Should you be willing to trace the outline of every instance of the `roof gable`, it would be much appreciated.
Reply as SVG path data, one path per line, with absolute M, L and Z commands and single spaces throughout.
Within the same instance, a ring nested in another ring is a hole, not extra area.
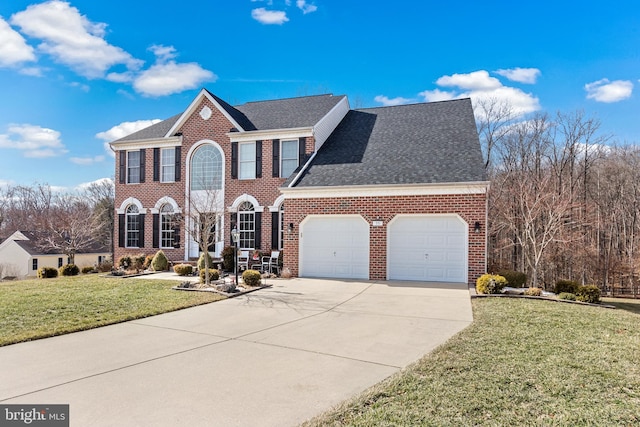
M 294 187 L 425 184 L 471 182 L 478 182 L 486 180 L 478 136 L 470 100 L 463 99 L 451 101 L 351 110 L 337 127 L 317 154 L 297 178 L 292 177 L 289 181 Z

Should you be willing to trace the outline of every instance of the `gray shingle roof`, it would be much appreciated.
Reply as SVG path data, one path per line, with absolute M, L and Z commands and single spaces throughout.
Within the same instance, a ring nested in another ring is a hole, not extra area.
M 354 110 L 349 112 L 320 149 L 310 165 L 297 182 L 294 187 L 435 183 L 478 182 L 486 180 L 479 141 L 470 99 L 448 101 Z
M 42 239 L 46 237 L 45 233 L 21 230 L 20 232 L 26 236 L 29 240 L 15 240 L 15 243 L 31 255 L 57 255 L 62 253 L 60 251 L 49 247 L 44 247 L 37 243 Z M 93 242 L 86 248 L 78 252 L 78 254 L 103 253 L 109 252 L 109 248 L 105 245 L 101 244 L 97 242 Z
M 235 107 L 208 91 L 207 91 L 234 120 L 246 131 L 261 130 L 282 129 L 314 126 L 345 96 L 334 96 L 330 94 L 273 100 L 250 102 Z M 170 118 L 117 140 L 119 142 L 158 138 L 162 138 L 180 118 L 181 113 Z

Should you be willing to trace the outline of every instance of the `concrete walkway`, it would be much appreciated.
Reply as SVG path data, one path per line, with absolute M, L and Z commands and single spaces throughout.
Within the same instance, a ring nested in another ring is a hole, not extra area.
M 273 287 L 239 297 L 171 313 L 87 331 L 0 348 L 0 403 L 69 404 L 71 426 L 295 426 L 377 383 L 433 349 L 470 324 L 472 317 L 469 293 L 466 284 L 423 284 L 408 282 L 367 282 L 312 279 L 269 280 Z

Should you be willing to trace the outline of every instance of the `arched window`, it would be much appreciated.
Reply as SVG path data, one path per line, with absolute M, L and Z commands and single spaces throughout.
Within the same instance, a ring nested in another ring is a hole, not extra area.
M 173 248 L 174 246 L 175 221 L 174 212 L 172 205 L 168 203 L 162 205 L 160 212 L 161 236 L 160 244 L 161 248 Z
M 135 248 L 140 247 L 139 243 L 140 233 L 140 220 L 138 207 L 134 204 L 130 204 L 126 209 L 126 247 L 130 247 Z
M 239 244 L 240 248 L 255 248 L 255 208 L 251 202 L 246 201 L 241 203 L 238 209 L 238 220 L 240 236 L 239 237 Z
M 192 157 L 190 170 L 191 176 L 191 190 L 220 190 L 222 187 L 222 156 L 219 150 L 215 147 L 209 144 L 205 144 L 196 150 Z

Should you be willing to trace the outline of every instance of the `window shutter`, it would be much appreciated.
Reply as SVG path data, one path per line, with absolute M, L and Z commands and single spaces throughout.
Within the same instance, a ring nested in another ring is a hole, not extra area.
M 153 181 L 159 181 L 160 173 L 160 148 L 154 148 L 153 151 Z
M 305 163 L 306 159 L 306 138 L 300 136 L 299 141 L 299 165 L 297 166 L 301 166 Z
M 262 212 L 255 212 L 254 216 L 255 222 L 255 249 L 260 249 L 261 247 L 261 240 L 262 222 L 261 220 Z
M 159 243 L 160 239 L 160 215 L 158 214 L 153 214 L 153 240 L 152 247 L 154 248 L 158 248 L 160 247 Z
M 125 247 L 125 238 L 126 240 L 125 233 L 125 214 L 118 214 L 118 246 L 121 247 Z
M 181 180 L 181 148 L 182 147 L 179 146 L 175 147 L 175 181 L 178 182 Z
M 174 228 L 173 239 L 173 247 L 177 249 L 181 248 L 180 247 L 180 228 L 179 226 L 175 226 Z
M 144 234 L 145 228 L 145 214 L 139 214 L 139 238 L 138 247 L 140 248 L 144 248 L 145 242 L 145 232 Z
M 140 153 L 140 183 L 144 183 L 145 181 L 145 174 L 146 154 L 146 150 L 141 148 Z
M 232 142 L 231 145 L 231 178 L 237 178 L 238 176 L 238 143 L 236 142 Z
M 274 139 L 273 142 L 273 151 L 272 168 L 273 174 L 272 172 L 272 177 L 279 177 L 280 172 L 279 171 L 279 164 L 280 158 L 279 160 L 280 148 L 280 140 L 278 139 Z
M 280 212 L 276 211 L 271 213 L 272 218 L 271 227 L 271 249 L 279 249 L 279 213 Z
M 119 180 L 120 184 L 124 184 L 126 180 L 126 151 L 119 151 Z
M 262 176 L 262 140 L 257 140 L 255 146 L 256 144 L 256 178 L 261 178 Z

